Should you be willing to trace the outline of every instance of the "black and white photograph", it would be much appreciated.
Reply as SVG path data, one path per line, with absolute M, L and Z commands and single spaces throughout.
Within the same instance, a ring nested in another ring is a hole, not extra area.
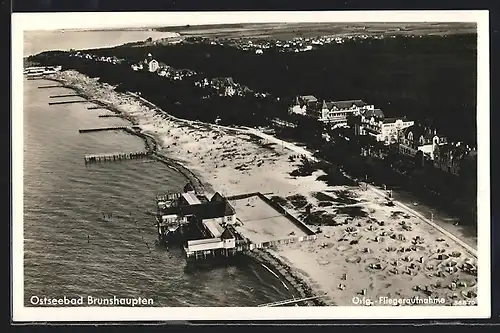
M 13 269 L 13 321 L 39 321 L 366 319 L 417 318 L 486 318 L 490 316 L 489 60 L 488 11 L 326 12 L 83 13 L 21 14 L 12 15 Z

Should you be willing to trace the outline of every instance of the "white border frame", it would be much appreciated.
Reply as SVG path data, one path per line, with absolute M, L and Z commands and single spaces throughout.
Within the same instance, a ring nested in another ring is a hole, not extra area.
M 489 12 L 485 10 L 475 11 L 353 11 L 331 12 L 218 12 L 162 13 L 158 12 L 134 13 L 13 13 L 12 18 L 12 88 L 12 114 L 12 177 L 13 231 L 12 248 L 13 270 L 12 296 L 13 321 L 28 322 L 67 321 L 146 321 L 217 320 L 303 320 L 326 319 L 420 319 L 489 318 L 491 314 L 490 257 L 490 218 L 489 119 L 490 115 L 489 96 Z M 478 178 L 478 305 L 461 307 L 446 306 L 368 307 L 349 306 L 341 307 L 277 307 L 263 308 L 241 307 L 213 308 L 209 307 L 171 308 L 143 308 L 85 307 L 81 308 L 63 307 L 24 307 L 23 232 L 23 121 L 23 31 L 44 30 L 124 27 L 123 22 L 127 22 L 126 27 L 153 26 L 170 26 L 192 24 L 252 23 L 307 22 L 466 22 L 477 24 L 478 76 L 477 90 Z

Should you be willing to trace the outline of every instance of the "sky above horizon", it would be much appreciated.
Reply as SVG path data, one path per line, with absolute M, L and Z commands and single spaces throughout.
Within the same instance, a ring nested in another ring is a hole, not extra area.
M 294 23 L 343 22 L 359 23 L 364 22 L 453 22 L 477 22 L 488 15 L 488 11 L 341 11 L 325 11 L 321 12 L 124 12 L 104 13 L 100 12 L 44 13 L 12 13 L 12 26 L 21 26 L 23 30 L 97 29 L 128 28 L 145 28 L 190 25 L 229 24 L 242 23 Z

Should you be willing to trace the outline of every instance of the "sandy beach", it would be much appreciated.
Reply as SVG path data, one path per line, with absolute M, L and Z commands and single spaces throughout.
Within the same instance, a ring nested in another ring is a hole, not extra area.
M 292 213 L 300 218 L 305 214 L 307 205 L 318 218 L 311 221 L 313 229 L 320 232 L 316 240 L 279 246 L 268 250 L 268 254 L 287 266 L 292 274 L 307 282 L 315 295 L 327 294 L 322 300 L 328 305 L 356 305 L 363 300 L 370 300 L 373 305 L 384 305 L 390 299 L 407 299 L 413 297 L 435 300 L 430 305 L 476 304 L 477 260 L 452 239 L 419 218 L 395 206 L 389 205 L 386 198 L 368 188 L 357 186 L 330 186 L 317 179 L 323 172 L 319 170 L 308 176 L 298 178 L 289 175 L 301 165 L 299 154 L 304 149 L 286 144 L 275 144 L 280 140 L 257 138 L 247 129 L 238 130 L 177 119 L 159 112 L 133 96 L 115 92 L 113 87 L 72 71 L 57 73 L 56 78 L 94 98 L 114 106 L 141 127 L 143 131 L 155 137 L 159 152 L 178 161 L 191 170 L 202 180 L 209 192 L 217 191 L 226 196 L 258 191 L 281 202 Z

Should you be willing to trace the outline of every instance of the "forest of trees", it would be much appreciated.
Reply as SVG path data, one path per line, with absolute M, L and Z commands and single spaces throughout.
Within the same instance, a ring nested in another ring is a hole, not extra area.
M 409 38 L 403 37 L 349 41 L 343 44 L 330 44 L 308 52 L 280 52 L 272 48 L 260 55 L 233 47 L 198 43 L 183 43 L 171 45 L 140 47 L 125 46 L 91 51 L 96 54 L 130 59 L 136 61 L 143 59 L 146 53 L 152 53 L 155 58 L 176 68 L 189 68 L 209 77 L 228 76 L 258 92 L 268 92 L 284 101 L 290 101 L 297 95 L 313 94 L 320 98 L 336 100 L 361 99 L 382 109 L 388 117 L 403 116 L 435 126 L 452 141 L 462 141 L 475 146 L 476 130 L 477 60 L 476 53 L 477 35 L 471 35 L 431 36 Z

